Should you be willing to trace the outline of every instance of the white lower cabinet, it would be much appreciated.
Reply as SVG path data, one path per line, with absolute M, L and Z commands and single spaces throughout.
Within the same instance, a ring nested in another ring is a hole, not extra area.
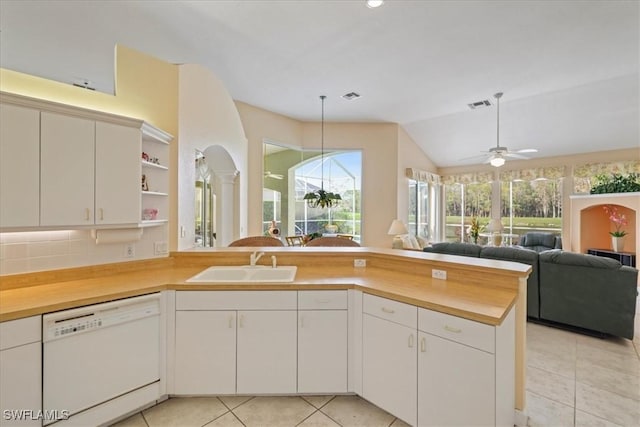
M 363 397 L 383 409 L 412 425 L 416 425 L 417 409 L 417 350 L 416 307 L 369 295 L 364 295 L 363 332 L 363 358 L 362 362 L 363 390 Z
M 174 390 L 176 394 L 233 394 L 296 393 L 296 376 L 297 330 L 296 326 L 297 291 L 185 291 L 176 293 L 175 365 Z
M 40 315 L 27 318 L 0 323 L 0 426 L 42 426 L 38 413 L 42 410 L 42 368 L 41 319 Z
M 299 393 L 346 393 L 348 384 L 348 294 L 346 290 L 330 290 L 326 291 L 298 291 L 298 298 L 298 385 L 297 389 Z
M 236 390 L 236 311 L 176 311 L 175 361 L 175 394 L 234 394 Z
M 418 418 L 420 426 L 490 426 L 495 424 L 494 410 L 495 406 L 494 382 L 495 376 L 494 355 L 489 353 L 432 335 L 420 332 L 419 337 L 420 348 L 418 363 Z
M 296 393 L 296 311 L 238 311 L 237 357 L 237 394 Z
M 418 316 L 419 342 L 418 363 L 418 426 L 514 426 L 515 359 L 515 334 L 513 309 L 500 326 L 492 326 L 424 309 L 419 309 Z

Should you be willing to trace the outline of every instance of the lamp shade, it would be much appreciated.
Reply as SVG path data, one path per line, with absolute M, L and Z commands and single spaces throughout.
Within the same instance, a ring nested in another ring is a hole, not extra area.
M 388 234 L 391 235 L 397 235 L 408 234 L 408 231 L 405 225 L 401 220 L 397 219 L 395 219 L 391 224 L 390 229 L 389 227 Z

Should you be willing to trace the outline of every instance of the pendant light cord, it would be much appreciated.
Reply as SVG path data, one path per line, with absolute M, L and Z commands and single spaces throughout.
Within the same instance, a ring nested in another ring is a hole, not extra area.
M 325 95 L 321 95 L 320 97 L 321 101 L 321 188 L 323 191 L 324 177 L 324 122 L 324 101 L 326 97 Z

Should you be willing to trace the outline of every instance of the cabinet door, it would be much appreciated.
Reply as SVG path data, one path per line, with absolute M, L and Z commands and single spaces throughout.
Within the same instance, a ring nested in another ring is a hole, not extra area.
M 495 362 L 494 355 L 477 349 L 425 333 L 419 332 L 418 381 L 418 421 L 420 426 L 452 426 L 469 425 L 484 426 L 495 425 Z
M 235 394 L 236 390 L 235 378 L 236 374 L 236 311 L 176 311 L 175 373 L 175 394 Z
M 347 334 L 348 322 L 346 310 L 310 310 L 298 312 L 298 393 L 347 393 Z
M 297 344 L 296 311 L 238 311 L 237 359 L 237 394 L 272 393 L 296 393 L 296 356 Z
M 40 169 L 39 161 L 40 139 L 40 111 L 11 105 L 1 104 L 0 109 L 0 190 L 0 227 L 16 227 L 39 226 L 39 211 Z
M 88 120 L 51 113 L 41 112 L 41 177 L 40 181 L 41 193 L 40 199 L 41 225 L 50 226 L 85 225 L 93 224 L 94 220 L 93 208 L 94 204 L 94 168 L 95 122 Z
M 412 425 L 416 425 L 417 403 L 417 330 L 363 313 L 363 397 L 401 419 Z
M 41 421 L 37 419 L 33 420 L 27 419 L 18 421 L 14 419 L 7 419 L 7 415 L 11 416 L 12 412 L 5 412 L 14 410 L 18 412 L 32 409 L 35 416 L 42 408 L 42 384 L 41 343 L 37 342 L 0 351 L 0 410 L 3 414 L 0 418 L 0 426 L 41 426 Z
M 95 174 L 95 224 L 114 224 L 139 223 L 141 216 L 141 186 L 140 182 L 141 176 L 140 156 L 141 138 L 141 133 L 139 129 L 100 122 L 96 122 L 95 146 L 96 151 Z

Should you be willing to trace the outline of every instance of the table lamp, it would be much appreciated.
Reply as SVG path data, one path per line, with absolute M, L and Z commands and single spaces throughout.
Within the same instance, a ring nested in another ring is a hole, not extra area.
M 396 219 L 392 222 L 387 234 L 394 236 L 392 244 L 392 248 L 397 249 L 403 249 L 403 242 L 400 236 L 409 233 L 404 223 L 400 219 Z

